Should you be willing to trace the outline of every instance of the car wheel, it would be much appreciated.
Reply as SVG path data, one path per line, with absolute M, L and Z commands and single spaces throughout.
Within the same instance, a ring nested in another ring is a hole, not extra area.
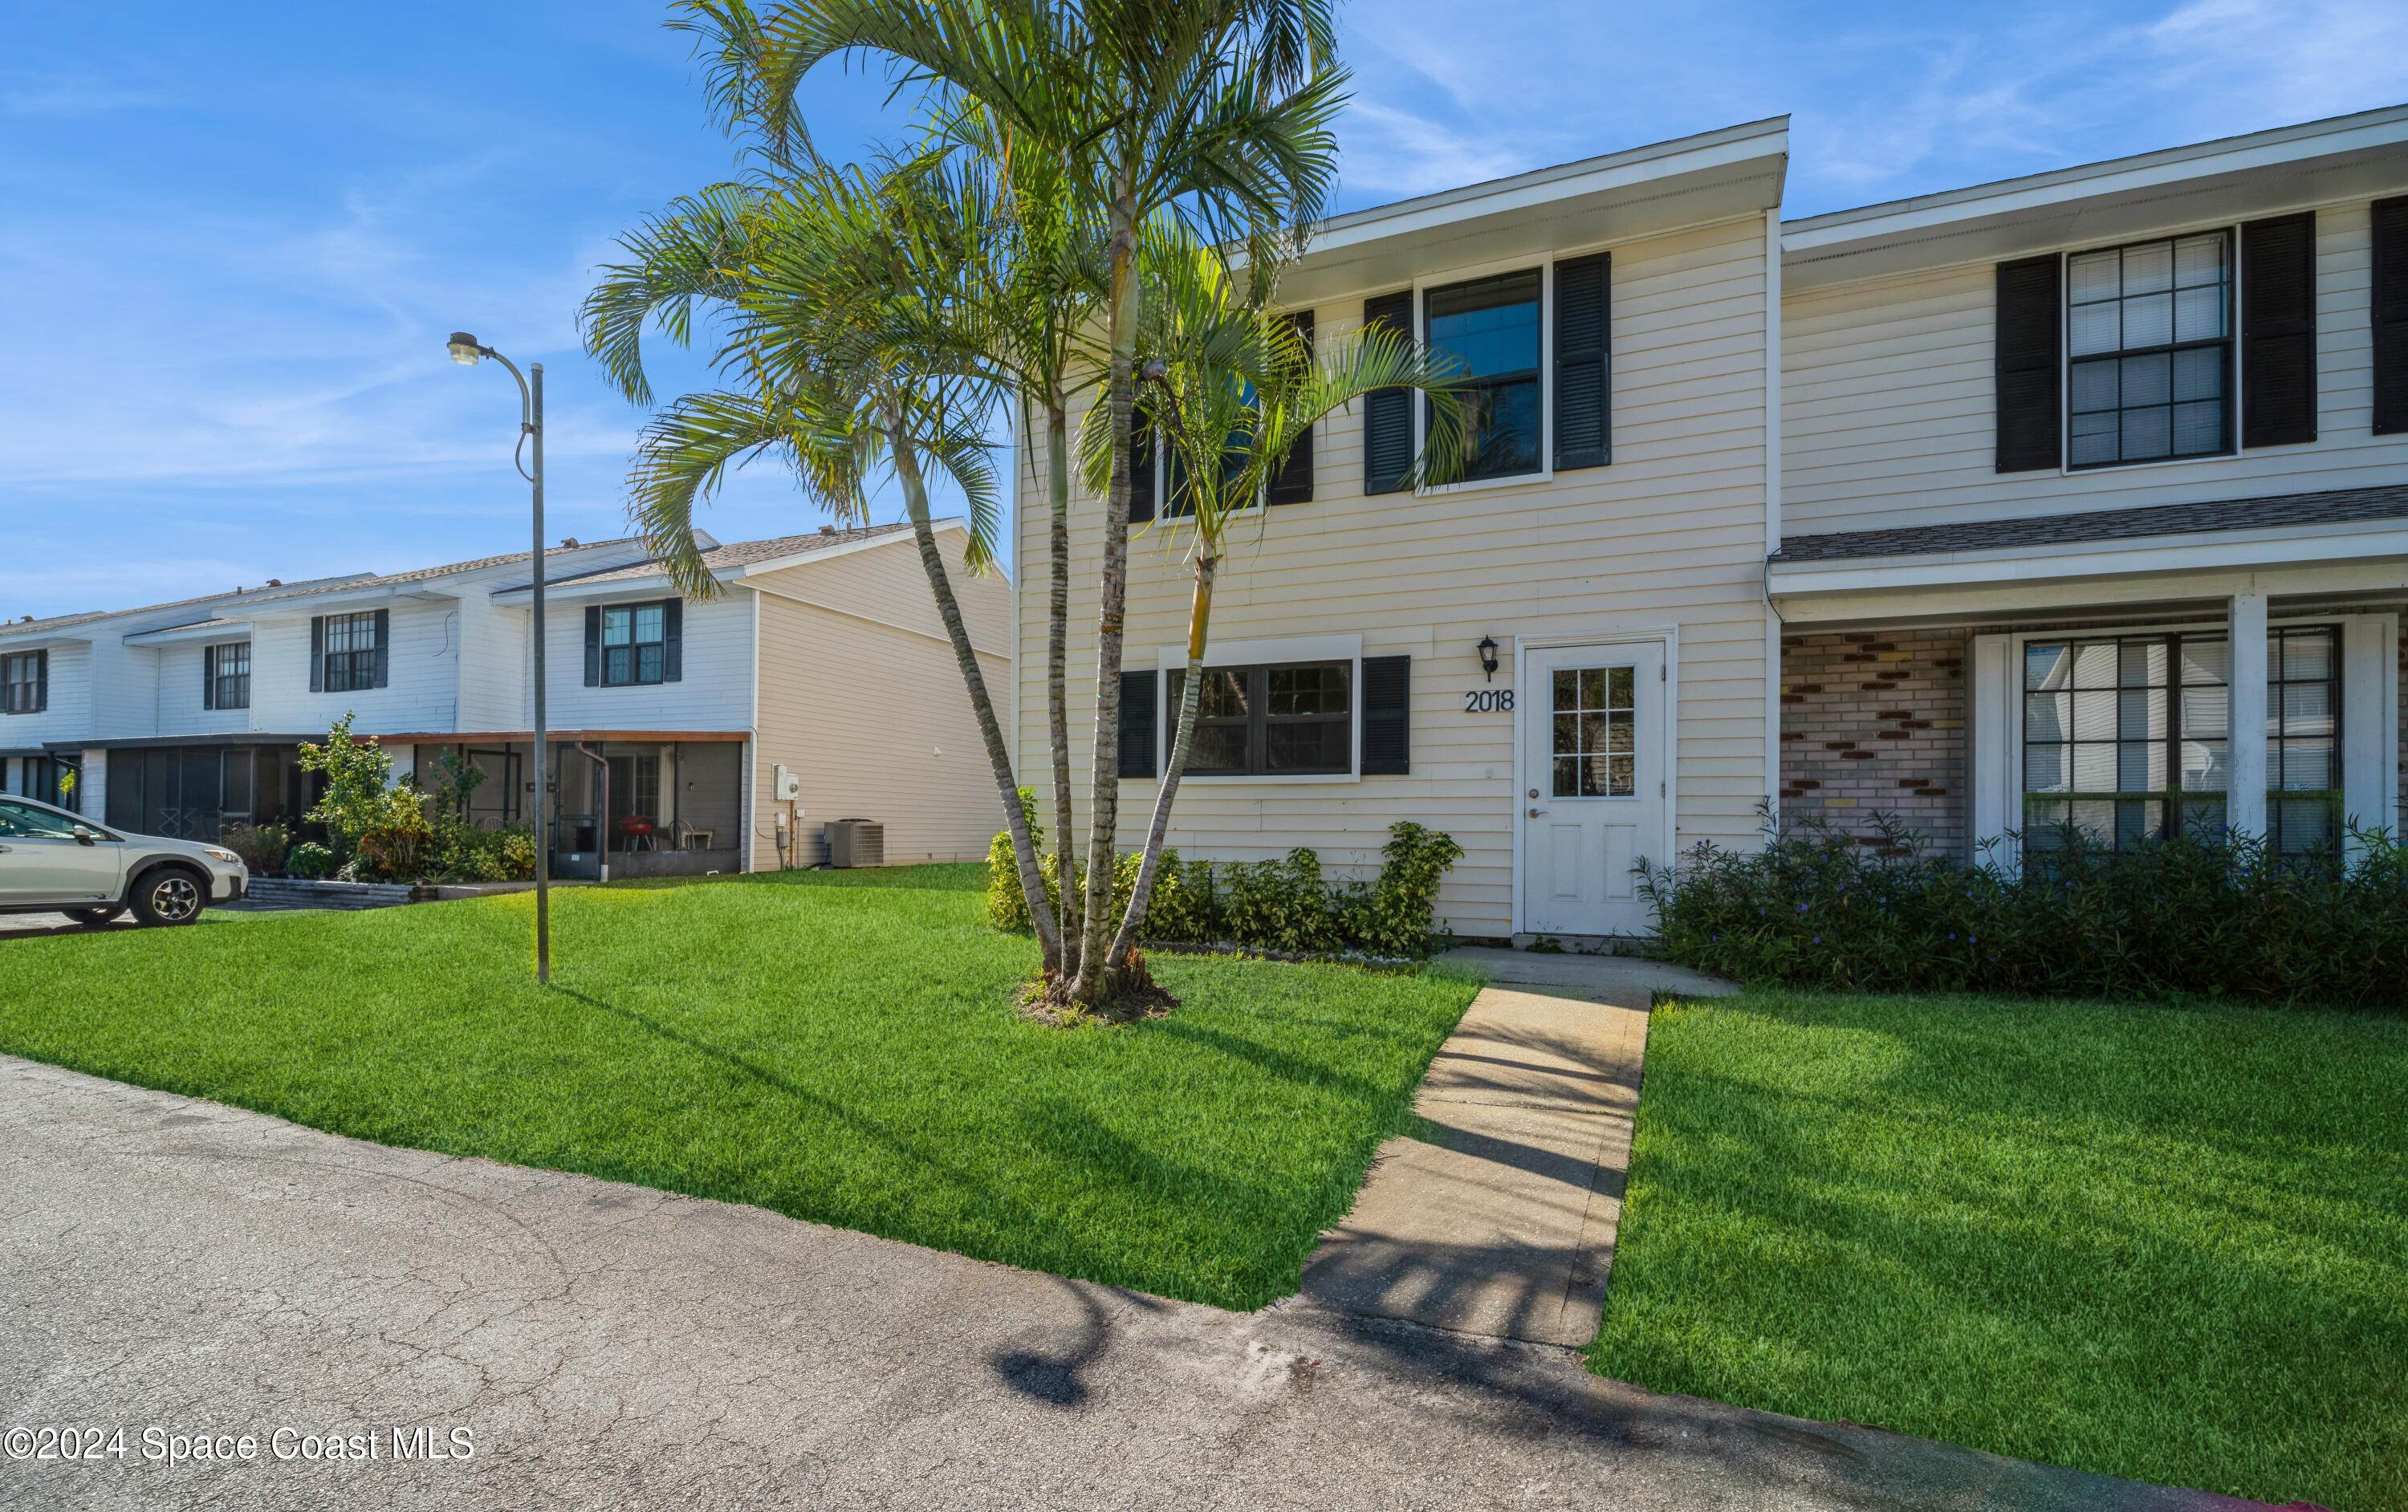
M 156 926 L 186 925 L 197 920 L 208 903 L 206 886 L 193 872 L 171 866 L 149 874 L 138 882 L 131 902 L 136 917 L 142 924 Z
M 67 910 L 69 917 L 86 925 L 99 925 L 112 921 L 126 911 L 122 906 L 78 908 Z

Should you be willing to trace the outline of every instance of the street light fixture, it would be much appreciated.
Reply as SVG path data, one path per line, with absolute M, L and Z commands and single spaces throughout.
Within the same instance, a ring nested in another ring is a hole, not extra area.
M 538 362 L 523 375 L 511 361 L 466 332 L 452 332 L 446 345 L 452 361 L 468 367 L 488 357 L 507 367 L 519 385 L 523 405 L 520 446 L 532 445 L 532 470 L 513 460 L 532 486 L 532 661 L 534 806 L 537 933 L 537 974 L 539 984 L 550 980 L 548 800 L 550 785 L 546 738 L 544 453 L 543 447 L 543 365 Z

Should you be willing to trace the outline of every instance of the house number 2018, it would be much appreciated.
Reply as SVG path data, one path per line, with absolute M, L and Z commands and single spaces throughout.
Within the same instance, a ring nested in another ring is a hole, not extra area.
M 1485 689 L 1468 691 L 1465 694 L 1465 712 L 1496 712 L 1512 711 L 1514 706 L 1514 691 L 1508 689 Z

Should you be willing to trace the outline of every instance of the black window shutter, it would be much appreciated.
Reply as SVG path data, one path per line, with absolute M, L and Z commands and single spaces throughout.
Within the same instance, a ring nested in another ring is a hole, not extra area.
M 314 692 L 323 691 L 325 630 L 323 616 L 312 616 L 310 621 L 310 645 L 308 677 L 308 689 Z
M 1367 396 L 1364 433 L 1364 492 L 1368 495 L 1403 491 L 1413 459 L 1412 392 L 1397 388 L 1375 391 Z M 1406 291 L 1365 300 L 1364 325 L 1367 330 L 1382 324 L 1402 336 L 1412 337 L 1412 292 Z
M 1362 749 L 1359 766 L 1361 776 L 1410 774 L 1410 725 L 1411 656 L 1396 655 L 1362 659 Z
M 1313 491 L 1313 431 L 1309 427 L 1290 449 L 1278 473 L 1269 481 L 1266 490 L 1266 504 L 1273 506 L 1311 502 Z M 1316 318 L 1312 310 L 1295 312 L 1290 318 L 1308 356 L 1312 354 Z
M 205 710 L 213 710 L 216 675 L 217 647 L 205 645 L 203 658 L 203 680 L 202 706 Z
M 1997 274 L 1995 346 L 1996 471 L 2002 473 L 2059 467 L 2061 459 L 2060 346 L 2061 317 L 2060 260 L 2055 253 L 1998 264 Z
M 664 655 L 664 681 L 681 681 L 681 599 L 673 598 L 664 602 L 663 612 Z
M 2372 207 L 2372 321 L 2373 382 L 2372 434 L 2380 435 L 2408 432 L 2408 195 L 2374 202 Z
M 375 642 L 372 684 L 374 688 L 382 689 L 388 686 L 390 655 L 390 609 L 380 608 L 374 611 L 374 633 Z
M 1610 254 L 1598 254 L 1555 264 L 1555 468 L 1567 469 L 1604 465 L 1610 462 Z
M 1130 463 L 1130 500 L 1129 520 L 1132 524 L 1152 521 L 1155 513 L 1154 498 L 1157 459 L 1161 439 L 1146 409 L 1140 406 L 1133 409 Z
M 42 649 L 34 653 L 36 658 L 36 692 L 34 712 L 39 713 L 47 710 L 49 687 L 48 677 L 48 649 Z
M 2242 354 L 2243 448 L 2314 442 L 2317 435 L 2315 223 L 2314 211 L 2247 222 L 2242 229 L 2243 264 Z
M 1118 775 L 1123 777 L 1151 778 L 1156 776 L 1156 671 L 1124 672 L 1121 676 L 1121 693 L 1118 737 Z
M 585 610 L 584 630 L 584 686 L 599 686 L 601 671 L 601 609 L 599 606 L 588 606 Z

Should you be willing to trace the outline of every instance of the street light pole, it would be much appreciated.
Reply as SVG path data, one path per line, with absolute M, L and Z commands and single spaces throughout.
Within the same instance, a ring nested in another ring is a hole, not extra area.
M 532 471 L 520 468 L 532 486 L 532 758 L 535 770 L 535 842 L 538 981 L 548 985 L 550 978 L 548 809 L 551 787 L 547 750 L 546 666 L 546 583 L 544 499 L 543 370 L 541 363 L 530 364 L 530 375 L 524 375 L 506 357 L 467 333 L 456 332 L 450 336 L 447 349 L 454 361 L 468 366 L 488 356 L 500 363 L 519 383 L 523 402 L 522 444 L 532 444 Z

